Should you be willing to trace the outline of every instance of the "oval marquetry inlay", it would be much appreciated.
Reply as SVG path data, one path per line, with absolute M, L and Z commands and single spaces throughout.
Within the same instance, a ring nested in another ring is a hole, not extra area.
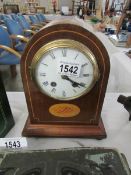
M 49 112 L 54 116 L 59 117 L 73 117 L 77 116 L 80 112 L 80 108 L 78 106 L 71 104 L 65 103 L 61 103 L 63 104 L 57 104 L 53 105 L 49 108 Z

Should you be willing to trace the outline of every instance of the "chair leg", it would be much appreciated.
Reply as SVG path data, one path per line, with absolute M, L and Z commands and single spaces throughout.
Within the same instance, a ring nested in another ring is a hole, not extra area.
M 15 78 L 17 74 L 16 67 L 16 65 L 11 65 L 10 68 L 12 78 Z

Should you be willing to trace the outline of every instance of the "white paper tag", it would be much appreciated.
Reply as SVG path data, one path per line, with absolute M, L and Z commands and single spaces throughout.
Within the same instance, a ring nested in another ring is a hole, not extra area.
M 23 137 L 20 137 L 16 138 L 0 138 L 0 147 L 6 148 L 9 149 L 18 149 L 22 148 L 27 147 L 27 139 Z
M 67 62 L 67 59 L 61 58 L 63 59 L 59 59 L 57 63 L 57 72 L 62 75 L 65 75 L 79 77 L 80 76 L 81 66 L 81 64 L 76 61 L 71 62 L 71 61 L 68 60 Z

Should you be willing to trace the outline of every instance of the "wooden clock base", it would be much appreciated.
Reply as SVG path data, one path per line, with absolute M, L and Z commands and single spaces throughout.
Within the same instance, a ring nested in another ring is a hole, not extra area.
M 103 123 L 101 118 L 98 125 L 65 125 L 59 124 L 61 125 L 49 124 L 34 124 L 30 123 L 30 119 L 28 118 L 22 133 L 23 136 L 28 136 L 51 137 L 84 137 L 91 138 L 102 139 L 106 137 L 106 134 L 105 129 Z

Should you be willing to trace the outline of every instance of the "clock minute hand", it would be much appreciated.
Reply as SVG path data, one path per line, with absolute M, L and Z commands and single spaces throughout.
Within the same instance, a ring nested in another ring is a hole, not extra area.
M 61 75 L 62 79 L 64 79 L 71 82 L 73 87 L 79 87 L 80 86 L 85 87 L 85 84 L 83 83 L 79 83 L 72 80 L 66 75 Z
M 62 79 L 64 79 L 71 82 L 73 87 L 79 87 L 79 84 L 76 82 L 72 80 L 67 76 L 66 75 L 62 75 Z
M 67 75 L 61 75 L 61 78 L 69 81 L 72 83 L 74 83 L 74 81 L 70 79 Z
M 74 86 L 72 87 L 79 87 L 80 86 L 85 88 L 85 84 L 83 83 L 74 82 L 72 85 Z

